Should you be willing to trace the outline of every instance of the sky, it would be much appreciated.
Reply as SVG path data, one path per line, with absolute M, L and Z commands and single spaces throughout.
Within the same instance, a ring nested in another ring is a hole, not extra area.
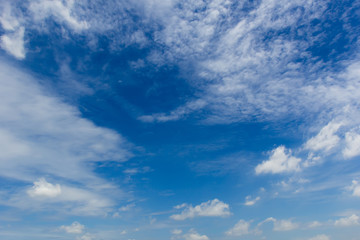
M 0 239 L 11 240 L 249 240 L 358 240 L 360 235 L 360 2 L 356 0 L 141 0 L 133 1 L 111 0 L 1 0 L 0 8 Z

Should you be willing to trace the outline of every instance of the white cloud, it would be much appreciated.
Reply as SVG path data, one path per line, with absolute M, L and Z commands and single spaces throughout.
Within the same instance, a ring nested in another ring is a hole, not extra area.
M 336 133 L 343 124 L 335 122 L 331 122 L 322 128 L 318 134 L 314 137 L 308 140 L 305 144 L 305 148 L 310 150 L 317 151 L 321 150 L 328 151 L 332 149 L 339 143 L 340 139 L 335 133 Z
M 64 226 L 64 225 L 60 227 L 60 229 L 66 231 L 64 232 L 75 234 L 81 234 L 85 228 L 86 227 L 78 222 L 74 222 L 69 226 Z
M 34 186 L 26 192 L 32 197 L 55 197 L 60 195 L 61 193 L 61 188 L 59 184 L 54 185 L 50 183 L 49 183 L 43 178 L 42 178 L 37 181 L 34 182 Z
M 183 231 L 179 229 L 175 229 L 171 231 L 172 234 L 177 235 L 181 234 L 182 232 Z
M 360 224 L 359 221 L 359 217 L 356 215 L 354 214 L 348 217 L 340 218 L 340 219 L 335 221 L 335 226 L 344 227 L 351 226 L 355 226 Z
M 229 216 L 229 214 L 230 216 L 229 205 L 217 199 L 213 199 L 215 200 L 210 200 L 194 207 L 190 205 L 184 204 L 175 207 L 176 209 L 185 208 L 180 214 L 176 214 L 171 216 L 172 219 L 177 220 L 184 220 L 188 218 L 201 217 L 201 216 L 216 217 L 222 217 Z
M 256 166 L 255 170 L 256 174 L 269 173 L 275 174 L 279 173 L 290 172 L 299 171 L 300 169 L 299 163 L 301 162 L 301 159 L 292 156 L 291 154 L 291 150 L 286 151 L 288 150 L 283 146 L 279 146 L 279 147 L 273 150 L 269 160 L 264 161 L 260 164 Z
M 18 19 L 14 14 L 12 11 L 12 9 L 11 5 L 7 2 L 6 1 L 1 4 L 0 3 L 0 7 L 2 11 L 0 17 L 0 22 L 5 31 L 14 31 L 18 28 L 20 24 Z
M 268 222 L 273 222 L 274 225 L 273 230 L 276 231 L 288 231 L 293 230 L 298 228 L 300 226 L 296 223 L 294 223 L 290 220 L 278 220 L 272 217 L 268 218 L 262 222 L 257 225 L 260 226 L 265 223 Z
M 245 200 L 245 203 L 243 203 L 247 206 L 253 206 L 256 202 L 260 200 L 260 197 L 259 196 L 254 199 L 251 199 L 251 196 L 247 196 Z
M 235 224 L 235 226 L 226 232 L 226 235 L 233 236 L 241 236 L 246 235 L 251 233 L 250 228 L 250 222 L 248 222 L 244 220 L 240 220 L 239 222 Z
M 184 235 L 184 239 L 187 240 L 209 240 L 209 238 L 205 235 L 201 235 L 194 230 L 193 229 L 191 230 L 186 234 Z
M 290 220 L 278 220 L 274 222 L 274 231 L 288 231 L 293 230 L 298 228 L 298 224 L 296 223 L 294 223 Z
M 81 117 L 79 110 L 63 102 L 58 98 L 50 95 L 50 91 L 45 91 L 30 74 L 23 72 L 0 59 L 0 96 L 2 100 L 0 106 L 0 142 L 5 144 L 0 146 L 0 176 L 30 183 L 42 176 L 53 179 L 61 179 L 61 187 L 41 180 L 37 181 L 32 189 L 27 194 L 39 197 L 28 199 L 15 193 L 11 196 L 1 195 L 0 201 L 4 204 L 25 209 L 36 209 L 40 210 L 54 204 L 69 204 L 57 209 L 72 214 L 102 215 L 114 204 L 111 199 L 122 195 L 121 190 L 102 179 L 92 171 L 91 163 L 105 161 L 126 161 L 131 155 L 128 150 L 129 145 L 119 134 L 109 129 L 98 127 L 88 120 Z M 47 202 L 38 196 L 47 197 Z M 21 194 L 27 195 L 26 191 Z
M 23 27 L 19 27 L 16 31 L 8 33 L 5 34 L 1 36 L 1 47 L 7 52 L 12 55 L 16 58 L 21 60 L 25 58 L 24 36 L 25 28 Z
M 311 238 L 308 239 L 310 240 L 330 240 L 330 237 L 326 236 L 328 235 L 320 234 L 322 235 L 318 235 Z
M 352 195 L 355 196 L 356 196 L 360 197 L 360 183 L 358 181 L 354 180 L 352 181 L 352 185 L 348 188 L 351 192 L 352 190 Z
M 87 233 L 82 236 L 76 238 L 76 240 L 93 240 L 97 238 L 93 235 L 89 233 Z
M 309 229 L 310 228 L 316 228 L 322 226 L 323 224 L 317 221 L 314 221 L 308 224 Z
M 48 17 L 53 16 L 57 21 L 62 22 L 66 24 L 71 28 L 76 31 L 84 30 L 89 28 L 89 24 L 83 20 L 78 20 L 73 14 L 73 8 L 75 3 L 74 0 L 67 0 L 63 1 L 59 0 L 37 0 L 31 2 L 29 6 L 29 10 L 32 11 L 35 20 L 42 20 Z
M 351 158 L 360 155 L 360 136 L 357 132 L 353 131 L 352 131 L 345 133 L 345 139 L 346 145 L 345 149 L 343 149 L 342 153 L 345 159 L 346 158 Z

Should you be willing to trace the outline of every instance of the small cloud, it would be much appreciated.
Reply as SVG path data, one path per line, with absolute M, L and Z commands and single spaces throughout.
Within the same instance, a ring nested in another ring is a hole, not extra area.
M 360 224 L 359 221 L 359 217 L 356 215 L 354 214 L 348 217 L 341 218 L 338 220 L 336 220 L 334 225 L 336 226 L 343 227 L 351 226 L 355 226 Z
M 91 234 L 87 233 L 86 234 L 80 237 L 77 237 L 76 240 L 94 240 L 95 238 L 95 236 Z
M 288 231 L 293 230 L 298 228 L 300 226 L 296 223 L 294 223 L 290 220 L 278 220 L 272 217 L 268 218 L 262 222 L 257 225 L 260 226 L 265 223 L 268 222 L 273 222 L 274 225 L 273 230 L 276 231 Z
M 276 174 L 280 173 L 289 172 L 299 171 L 300 169 L 299 163 L 301 162 L 301 159 L 291 156 L 291 150 L 286 151 L 288 150 L 283 146 L 279 146 L 279 147 L 273 150 L 269 160 L 265 161 L 264 161 L 260 164 L 256 166 L 255 170 L 256 174 L 269 173 Z
M 352 131 L 345 133 L 345 138 L 346 146 L 342 153 L 345 159 L 346 158 L 351 158 L 360 155 L 360 135 L 357 133 L 353 131 Z
M 188 233 L 184 235 L 184 239 L 187 240 L 209 240 L 209 238 L 205 235 L 201 235 L 194 230 L 192 228 Z
M 50 183 L 49 183 L 43 178 L 42 178 L 37 181 L 35 181 L 33 187 L 27 191 L 28 195 L 32 197 L 48 197 L 52 198 L 60 195 L 62 191 L 61 192 L 61 188 L 59 184 L 54 185 Z
M 316 228 L 322 226 L 323 224 L 317 221 L 314 221 L 308 224 L 308 228 Z
M 350 187 L 347 188 L 351 191 L 352 191 L 352 195 L 355 196 L 360 197 L 360 183 L 358 181 L 354 180 L 353 179 L 352 184 Z
M 338 130 L 343 124 L 342 123 L 330 122 L 329 124 L 322 128 L 318 134 L 314 137 L 308 140 L 305 144 L 305 149 L 313 150 L 314 151 L 318 151 L 322 150 L 326 152 L 332 149 L 337 145 L 340 140 L 340 138 L 335 134 Z
M 119 208 L 119 211 L 124 212 L 129 211 L 133 208 L 135 207 L 135 203 L 130 203 L 132 204 L 128 204 Z
M 219 217 L 223 217 L 228 216 L 230 215 L 229 206 L 229 205 L 217 199 L 213 199 L 215 200 L 210 200 L 194 207 L 190 205 L 184 204 L 176 206 L 174 207 L 177 209 L 185 208 L 180 214 L 176 214 L 171 216 L 172 219 L 177 220 L 184 220 L 188 218 L 192 218 L 200 216 Z
M 323 234 L 319 235 L 318 235 L 314 237 L 308 239 L 311 240 L 330 240 L 330 237 L 327 236 Z
M 81 224 L 78 222 L 74 222 L 69 226 L 64 226 L 64 225 L 59 228 L 62 230 L 63 230 L 68 233 L 77 234 L 81 234 L 83 231 L 85 227 L 85 226 Z
M 183 231 L 179 229 L 175 229 L 170 232 L 174 235 L 180 235 L 182 232 Z
M 259 196 L 254 199 L 251 199 L 251 196 L 247 196 L 245 200 L 245 201 L 244 205 L 249 206 L 253 206 L 256 202 L 260 200 L 260 197 Z
M 239 222 L 235 224 L 235 226 L 226 232 L 226 235 L 231 236 L 241 236 L 250 234 L 252 232 L 248 229 L 250 229 L 250 222 L 248 222 L 244 220 L 240 220 Z
M 8 53 L 12 55 L 16 58 L 20 60 L 24 59 L 25 57 L 24 36 L 25 28 L 23 27 L 19 27 L 16 31 L 2 35 L 1 38 L 0 46 Z

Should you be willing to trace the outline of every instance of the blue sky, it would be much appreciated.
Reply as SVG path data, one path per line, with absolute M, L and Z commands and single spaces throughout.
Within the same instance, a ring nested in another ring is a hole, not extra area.
M 140 0 L 136 1 L 94 0 L 2 0 L 0 7 L 0 238 L 8 240 L 62 239 L 67 240 L 197 240 L 266 239 L 282 240 L 357 240 L 360 235 L 360 51 L 360 1 L 262 0 L 256 1 L 208 0 Z

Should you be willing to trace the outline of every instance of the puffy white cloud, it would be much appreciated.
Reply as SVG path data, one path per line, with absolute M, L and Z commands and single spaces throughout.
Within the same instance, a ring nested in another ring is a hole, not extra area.
M 326 236 L 328 235 L 320 234 L 322 235 L 317 235 L 311 238 L 308 239 L 310 240 L 330 240 L 330 237 Z
M 351 226 L 355 226 L 360 224 L 359 221 L 359 216 L 358 216 L 354 214 L 348 217 L 341 218 L 335 221 L 335 226 L 344 227 Z
M 226 232 L 226 235 L 233 236 L 241 236 L 246 235 L 251 233 L 250 228 L 250 222 L 248 222 L 244 220 L 240 220 L 239 222 L 235 224 L 235 226 Z
M 55 197 L 60 195 L 61 193 L 61 188 L 59 184 L 54 185 L 50 183 L 49 183 L 43 178 L 42 178 L 37 181 L 34 182 L 34 186 L 26 192 L 32 197 Z
M 300 166 L 299 165 L 301 161 L 301 159 L 292 156 L 291 154 L 291 150 L 287 150 L 284 146 L 280 146 L 273 150 L 269 160 L 264 161 L 260 164 L 256 166 L 255 170 L 256 174 L 269 173 L 275 174 L 279 173 L 290 172 L 298 171 L 300 170 Z
M 356 196 L 360 197 L 360 183 L 358 181 L 354 180 L 352 181 L 352 185 L 348 188 L 351 192 L 352 190 L 352 195 L 355 196 Z
M 75 234 L 81 234 L 85 228 L 86 227 L 78 222 L 74 222 L 69 226 L 64 226 L 64 225 L 60 227 L 60 229 L 66 231 L 64 232 Z
M 344 150 L 342 151 L 344 158 L 351 158 L 360 155 L 360 134 L 354 131 L 350 131 L 345 134 L 345 138 L 346 146 Z
M 290 220 L 278 220 L 272 217 L 268 218 L 262 222 L 257 225 L 260 226 L 265 223 L 268 222 L 273 222 L 274 225 L 273 230 L 276 231 L 288 231 L 293 230 L 298 228 L 300 226 L 296 223 L 294 223 Z
M 95 240 L 96 238 L 96 236 L 89 233 L 87 233 L 82 236 L 76 238 L 76 240 Z
M 278 220 L 274 222 L 274 231 L 288 231 L 296 229 L 299 227 L 297 223 L 294 223 L 290 220 Z
M 217 199 L 213 199 L 215 200 L 210 200 L 194 207 L 190 205 L 184 204 L 174 207 L 177 209 L 185 208 L 180 214 L 176 214 L 171 216 L 172 219 L 177 220 L 184 220 L 188 218 L 201 217 L 201 216 L 216 217 L 223 217 L 228 216 L 230 215 L 229 206 L 229 205 Z
M 247 196 L 245 200 L 245 201 L 244 205 L 249 206 L 253 206 L 256 202 L 260 200 L 260 197 L 259 196 L 254 199 L 251 199 L 251 196 Z
M 187 240 L 209 240 L 209 238 L 205 235 L 201 235 L 194 230 L 192 228 L 188 233 L 184 235 L 184 239 Z
M 318 134 L 314 137 L 308 140 L 305 144 L 305 148 L 310 150 L 317 151 L 321 150 L 328 151 L 335 147 L 339 142 L 340 138 L 335 134 L 343 124 L 335 122 L 331 122 L 326 125 L 326 126 L 322 128 Z
M 322 226 L 323 224 L 317 221 L 314 221 L 308 224 L 309 229 L 310 228 L 316 228 Z

